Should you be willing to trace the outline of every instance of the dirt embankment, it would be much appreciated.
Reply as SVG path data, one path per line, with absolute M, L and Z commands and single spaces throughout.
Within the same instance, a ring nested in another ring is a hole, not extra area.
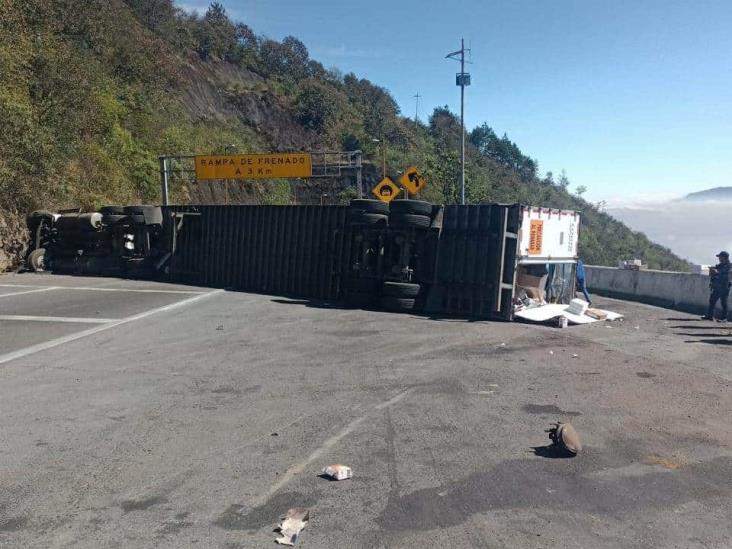
M 266 80 L 258 74 L 225 62 L 203 62 L 193 57 L 183 64 L 182 72 L 185 82 L 181 98 L 193 118 L 203 122 L 212 121 L 225 123 L 234 117 L 257 132 L 275 151 L 288 151 L 313 149 L 319 147 L 317 134 L 306 130 L 296 122 L 285 101 L 272 92 Z
M 0 272 L 4 272 L 16 268 L 20 263 L 24 251 L 27 245 L 28 235 L 24 218 L 17 213 L 0 210 Z

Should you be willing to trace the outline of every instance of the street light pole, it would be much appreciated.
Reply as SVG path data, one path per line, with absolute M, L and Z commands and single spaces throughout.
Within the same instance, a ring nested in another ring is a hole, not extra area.
M 471 49 L 465 49 L 463 37 L 461 39 L 461 49 L 455 52 L 448 54 L 446 58 L 454 59 L 460 61 L 461 69 L 456 78 L 456 83 L 461 89 L 461 111 L 460 115 L 461 121 L 461 164 L 460 187 L 460 198 L 461 204 L 465 205 L 465 136 L 464 113 L 464 109 L 465 87 L 470 85 L 470 74 L 465 72 L 465 53 Z
M 465 86 L 462 81 L 460 85 L 461 93 L 461 187 L 461 204 L 465 206 L 465 137 L 464 114 L 464 104 Z M 465 58 L 464 39 L 461 38 L 461 75 L 465 75 Z

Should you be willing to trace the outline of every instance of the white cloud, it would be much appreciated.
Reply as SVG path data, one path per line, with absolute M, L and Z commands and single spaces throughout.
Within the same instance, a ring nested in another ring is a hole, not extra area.
M 608 213 L 627 224 L 632 229 L 643 232 L 652 240 L 671 249 L 680 256 L 699 264 L 707 264 L 714 263 L 716 253 L 723 249 L 730 250 L 732 246 L 732 235 L 727 222 L 732 205 L 730 202 L 690 202 L 673 200 L 664 202 L 646 203 L 643 207 L 631 206 L 608 208 Z

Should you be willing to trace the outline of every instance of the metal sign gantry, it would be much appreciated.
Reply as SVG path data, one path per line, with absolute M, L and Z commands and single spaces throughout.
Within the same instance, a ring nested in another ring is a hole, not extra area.
M 307 178 L 325 178 L 340 177 L 347 173 L 355 173 L 357 193 L 359 198 L 363 197 L 362 178 L 362 151 L 357 150 L 353 151 L 318 151 L 307 153 L 311 158 L 312 166 L 310 174 Z M 196 182 L 196 158 L 211 158 L 200 155 L 161 155 L 159 159 L 161 188 L 161 199 L 163 205 L 169 205 L 169 192 L 171 176 L 184 177 L 192 177 Z M 245 155 L 233 154 L 229 155 L 220 155 L 232 158 L 258 156 L 253 154 Z M 250 179 L 244 176 L 236 179 Z M 271 153 L 275 156 L 284 153 Z M 303 155 L 301 152 L 293 153 Z M 276 175 L 269 177 L 275 179 Z M 251 177 L 255 179 L 259 177 Z

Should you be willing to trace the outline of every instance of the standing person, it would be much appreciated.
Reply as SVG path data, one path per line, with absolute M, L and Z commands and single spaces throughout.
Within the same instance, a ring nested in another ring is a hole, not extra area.
M 728 299 L 731 285 L 729 277 L 730 269 L 729 252 L 723 251 L 716 255 L 720 262 L 714 267 L 710 269 L 710 288 L 711 292 L 708 313 L 702 318 L 706 320 L 713 320 L 716 302 L 720 302 L 722 313 L 718 320 L 720 322 L 727 322 L 728 314 Z
M 586 301 L 591 305 L 591 298 L 588 292 L 586 285 L 586 277 L 585 268 L 582 260 L 578 260 L 576 266 L 576 273 L 577 289 L 582 292 L 584 296 Z

